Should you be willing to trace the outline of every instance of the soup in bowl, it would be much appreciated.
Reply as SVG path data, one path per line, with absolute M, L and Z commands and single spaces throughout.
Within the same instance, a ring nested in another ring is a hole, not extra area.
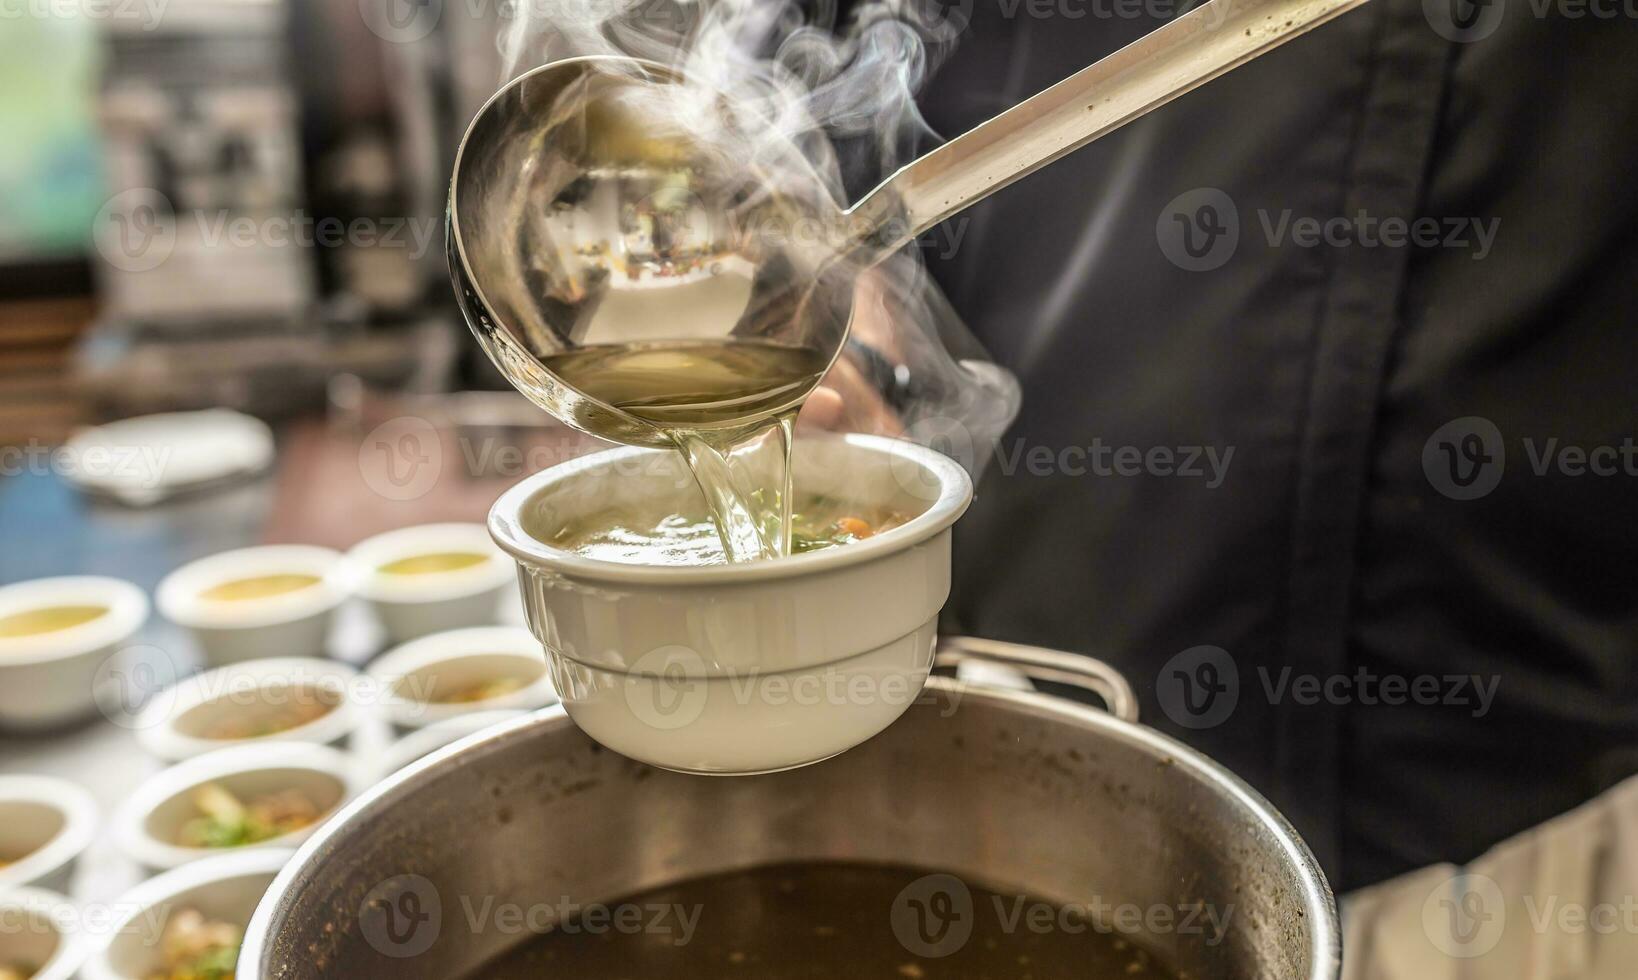
M 334 612 L 352 591 L 352 575 L 340 553 L 319 546 L 279 545 L 247 548 L 215 554 L 180 567 L 161 582 L 156 596 L 161 612 L 170 620 L 189 629 L 209 664 L 218 665 L 265 657 L 323 655 Z
M 87 980 L 204 980 L 208 978 L 229 978 L 234 975 L 244 930 L 261 898 L 291 855 L 289 850 L 270 849 L 219 854 L 156 876 L 121 896 L 112 906 L 118 914 L 84 964 L 82 975 Z
M 269 742 L 229 747 L 187 760 L 155 775 L 138 788 L 115 815 L 114 836 L 126 854 L 142 866 L 157 870 L 171 869 L 223 851 L 272 846 L 291 848 L 311 834 L 314 829 L 353 795 L 357 788 L 354 762 L 344 753 L 324 746 L 291 742 Z
M 0 775 L 0 892 L 20 886 L 33 886 L 56 891 L 66 891 L 80 856 L 94 840 L 99 819 L 97 803 L 88 791 L 66 780 L 36 775 Z
M 503 553 L 496 549 L 483 524 L 447 523 L 413 526 L 378 535 L 359 543 L 348 553 L 359 580 L 358 591 L 375 613 L 392 642 L 400 643 L 443 630 L 494 624 L 500 602 L 514 592 L 515 572 Z
M 950 590 L 950 529 L 971 501 L 972 484 L 964 469 L 947 457 L 909 442 L 866 436 L 797 439 L 792 464 L 797 501 L 825 501 L 820 529 L 833 528 L 834 541 L 780 559 L 728 564 L 698 553 L 710 544 L 691 545 L 694 560 L 648 563 L 608 552 L 611 526 L 642 530 L 696 524 L 705 519 L 704 501 L 678 455 L 629 448 L 594 454 L 539 473 L 504 494 L 490 513 L 490 533 L 521 567 L 526 619 L 545 648 L 557 691 L 577 724 L 607 747 L 653 765 L 690 772 L 749 773 L 801 766 L 844 751 L 890 725 L 920 693 L 933 658 L 937 616 Z
M 378 686 L 385 715 L 397 732 L 404 733 L 465 714 L 483 711 L 540 709 L 558 701 L 539 642 L 528 630 L 516 627 L 494 626 L 452 630 L 426 636 L 388 651 L 370 665 L 369 674 Z
M 154 756 L 173 763 L 237 743 L 276 740 L 342 746 L 355 733 L 363 715 L 353 700 L 359 680 L 355 669 L 334 660 L 294 657 L 263 659 L 233 664 L 196 674 L 150 702 L 135 721 L 138 742 Z
M 0 980 L 71 980 L 83 957 L 83 938 L 72 903 L 62 894 L 42 889 L 26 888 L 0 892 Z
M 139 632 L 148 617 L 149 605 L 145 592 L 127 581 L 99 576 L 67 576 L 28 581 L 0 588 L 0 727 L 27 730 L 50 728 L 95 715 L 98 694 L 111 678 L 103 665 Z

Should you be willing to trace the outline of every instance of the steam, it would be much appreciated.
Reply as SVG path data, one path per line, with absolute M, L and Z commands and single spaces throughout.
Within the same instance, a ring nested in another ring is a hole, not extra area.
M 841 209 L 900 167 L 941 142 L 919 113 L 914 96 L 951 48 L 954 31 L 930 0 L 877 0 L 856 5 L 843 21 L 835 0 L 519 0 L 499 39 L 505 82 L 543 63 L 580 56 L 640 58 L 677 71 L 687 83 L 649 86 L 643 95 L 665 103 L 642 114 L 665 122 L 733 167 L 775 175 L 783 195 L 823 194 Z M 825 384 L 841 390 L 844 409 L 839 424 L 850 430 L 909 436 L 954 456 L 976 475 L 1018 410 L 1019 389 L 1011 374 L 991 363 L 910 248 L 859 271 L 852 337 L 880 357 L 850 349 Z M 891 410 L 872 410 L 848 384 L 881 383 L 884 363 L 898 368 Z

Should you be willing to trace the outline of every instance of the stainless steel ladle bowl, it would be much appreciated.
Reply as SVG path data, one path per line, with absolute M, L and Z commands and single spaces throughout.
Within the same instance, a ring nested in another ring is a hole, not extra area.
M 543 66 L 510 82 L 479 111 L 459 147 L 449 196 L 449 264 L 463 312 L 487 353 L 520 390 L 560 420 L 594 434 L 638 445 L 671 445 L 653 425 L 554 375 L 545 359 L 589 346 L 750 340 L 806 349 L 827 365 L 845 342 L 856 274 L 962 208 L 1221 74 L 1360 4 L 1365 0 L 1212 0 L 902 168 L 850 209 L 841 209 L 820 180 L 788 166 L 770 169 L 735 154 L 735 141 L 709 138 L 754 115 L 731 109 L 705 126 L 678 107 L 710 113 L 717 95 L 683 83 L 675 70 L 626 58 L 575 58 Z M 806 374 L 746 407 L 764 415 L 800 404 L 820 377 Z M 685 86 L 697 97 L 687 101 L 667 98 Z

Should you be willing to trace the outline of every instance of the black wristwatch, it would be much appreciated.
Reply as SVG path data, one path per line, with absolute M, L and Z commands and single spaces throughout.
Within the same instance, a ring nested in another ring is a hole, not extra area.
M 896 365 L 878 350 L 850 335 L 846 342 L 846 352 L 851 355 L 855 365 L 881 396 L 888 406 L 901 414 L 909 407 L 914 394 L 910 369 L 905 365 Z

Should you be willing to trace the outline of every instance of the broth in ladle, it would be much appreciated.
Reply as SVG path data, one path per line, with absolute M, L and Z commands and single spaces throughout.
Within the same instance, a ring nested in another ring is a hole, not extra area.
M 777 865 L 694 879 L 606 904 L 635 928 L 614 929 L 606 910 L 600 920 L 572 921 L 520 945 L 468 975 L 467 980 L 531 980 L 558 976 L 586 980 L 715 980 L 738 977 L 754 980 L 845 978 L 849 980 L 1151 980 L 1175 977 L 1154 955 L 1128 937 L 1083 920 L 1079 929 L 1063 928 L 1068 911 L 1053 917 L 1051 928 L 1031 927 L 1018 911 L 1039 904 L 1016 894 L 1002 894 L 968 884 L 965 897 L 927 881 L 925 871 L 885 865 L 809 863 Z

